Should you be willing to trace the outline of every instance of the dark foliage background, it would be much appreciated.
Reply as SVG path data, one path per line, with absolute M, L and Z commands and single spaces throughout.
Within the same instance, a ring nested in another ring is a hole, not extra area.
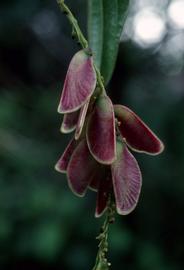
M 62 118 L 56 111 L 65 74 L 72 55 L 79 49 L 70 36 L 70 27 L 66 19 L 60 12 L 55 2 L 50 0 L 42 1 L 2 0 L 0 4 L 0 187 L 0 266 L 1 270 L 12 269 L 32 269 L 37 270 L 48 269 L 81 270 L 92 269 L 95 257 L 97 243 L 94 238 L 98 233 L 102 220 L 94 219 L 95 195 L 90 191 L 85 198 L 81 199 L 74 196 L 68 188 L 65 175 L 58 174 L 53 168 L 69 140 L 69 136 L 61 135 L 59 131 Z M 170 63 L 161 61 L 155 48 L 144 49 L 130 41 L 121 43 L 117 64 L 114 75 L 108 88 L 113 101 L 127 105 L 137 112 L 163 140 L 166 146 L 165 152 L 157 157 L 145 156 L 141 154 L 136 155 L 143 173 L 143 186 L 140 201 L 135 211 L 130 215 L 126 217 L 117 216 L 115 224 L 111 228 L 110 247 L 111 245 L 110 257 L 113 265 L 111 269 L 142 270 L 183 270 L 184 246 L 184 221 L 183 217 L 184 203 L 184 80 L 184 69 L 174 73 L 167 71 L 171 69 Z M 66 1 L 71 7 L 85 32 L 86 12 L 86 1 L 79 0 L 75 1 Z

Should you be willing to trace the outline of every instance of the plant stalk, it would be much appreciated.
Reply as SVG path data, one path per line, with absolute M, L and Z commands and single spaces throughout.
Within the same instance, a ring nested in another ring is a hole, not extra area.
M 112 203 L 111 198 L 109 198 L 108 207 L 105 220 L 103 226 L 101 227 L 101 231 L 99 235 L 95 238 L 99 240 L 98 251 L 96 258 L 95 264 L 92 270 L 109 270 L 111 264 L 107 259 L 108 245 L 108 241 L 109 225 L 113 223 L 114 222 L 115 206 L 113 202 Z
M 108 261 L 106 257 L 108 250 L 108 239 L 109 225 L 114 222 L 115 206 L 113 201 L 112 200 L 111 196 L 109 196 L 108 206 L 105 220 L 103 226 L 101 227 L 101 231 L 98 237 L 96 238 L 99 240 L 98 251 L 96 258 L 95 265 L 92 270 L 109 270 L 110 265 L 111 265 Z M 72 27 L 72 36 L 75 37 L 83 49 L 85 49 L 89 47 L 88 42 L 84 36 L 80 28 L 76 19 L 71 11 L 67 5 L 66 5 L 64 0 L 57 0 L 57 2 L 61 10 L 66 16 L 70 23 Z M 99 69 L 98 69 L 96 65 L 94 63 L 95 72 L 96 70 L 97 82 L 100 92 L 97 93 L 99 94 L 106 94 L 106 91 L 104 85 L 104 81 Z

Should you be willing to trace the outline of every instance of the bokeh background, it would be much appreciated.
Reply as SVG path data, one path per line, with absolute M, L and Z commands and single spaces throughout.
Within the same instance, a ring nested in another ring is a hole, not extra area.
M 59 131 L 62 118 L 56 111 L 64 79 L 70 59 L 79 48 L 71 38 L 71 30 L 67 20 L 60 12 L 54 0 L 1 0 L 0 5 L 0 269 L 69 270 L 81 270 L 92 269 L 97 249 L 96 237 L 103 219 L 98 220 L 94 218 L 95 202 L 95 194 L 90 191 L 84 199 L 75 197 L 68 188 L 65 176 L 54 171 L 54 166 L 70 138 Z M 184 93 L 184 0 L 131 0 L 129 8 L 128 16 L 122 36 L 117 63 L 113 77 L 108 87 L 108 92 L 114 102 L 125 104 L 134 110 L 159 136 L 165 143 L 165 152 L 156 158 L 140 154 L 135 154 L 143 173 L 143 188 L 138 206 L 132 214 L 126 217 L 117 216 L 115 224 L 111 227 L 109 256 L 112 263 L 112 269 L 141 270 L 183 270 L 184 250 Z M 83 0 L 66 1 L 75 13 L 84 32 L 86 33 L 87 1 Z

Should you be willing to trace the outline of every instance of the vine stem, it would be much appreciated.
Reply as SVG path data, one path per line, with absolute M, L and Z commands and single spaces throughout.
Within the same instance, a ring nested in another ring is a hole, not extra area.
M 113 223 L 114 221 L 115 210 L 115 206 L 114 201 L 113 203 L 110 195 L 108 203 L 108 207 L 105 220 L 103 225 L 101 228 L 100 234 L 95 238 L 99 240 L 98 250 L 96 258 L 95 264 L 92 270 L 109 270 L 109 268 L 111 264 L 107 259 L 106 257 L 108 250 L 108 241 L 109 225 Z
M 67 5 L 66 5 L 64 0 L 56 0 L 62 12 L 65 14 L 69 21 L 72 26 L 72 35 L 73 37 L 77 37 L 79 43 L 83 49 L 85 49 L 89 47 L 88 42 L 84 36 L 80 28 L 76 18 L 75 18 L 73 14 Z M 103 78 L 99 70 L 94 63 L 94 67 L 96 72 L 98 85 L 101 90 L 101 94 L 102 93 L 106 94 L 105 87 L 104 88 Z
M 96 258 L 95 264 L 92 270 L 109 270 L 110 265 L 111 265 L 108 261 L 106 257 L 108 250 L 108 240 L 109 224 L 113 223 L 114 221 L 115 209 L 115 205 L 111 197 L 112 196 L 109 196 L 107 212 L 106 213 L 106 217 L 103 225 L 101 228 L 100 234 L 96 237 L 99 241 L 98 250 Z M 85 49 L 89 47 L 88 42 L 84 36 L 80 28 L 76 19 L 71 11 L 67 5 L 66 5 L 64 0 L 56 0 L 61 10 L 66 16 L 70 23 L 72 27 L 72 36 L 77 38 L 78 42 L 84 50 Z M 99 89 L 100 87 L 100 93 L 98 94 L 106 94 L 106 91 L 104 85 L 104 81 L 99 69 L 98 69 L 96 65 L 94 63 L 95 72 L 96 70 L 97 82 Z

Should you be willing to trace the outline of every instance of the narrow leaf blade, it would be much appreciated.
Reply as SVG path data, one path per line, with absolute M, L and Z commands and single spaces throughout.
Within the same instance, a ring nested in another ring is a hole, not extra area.
M 88 33 L 89 45 L 92 50 L 94 57 L 94 61 L 97 67 L 100 68 L 102 55 L 103 39 L 103 1 L 101 0 L 88 0 Z
M 120 37 L 122 32 L 125 21 L 127 16 L 127 12 L 129 4 L 129 0 L 118 0 L 118 29 L 119 27 L 118 36 Z
M 126 12 L 128 7 L 129 1 L 127 0 L 103 0 L 104 25 L 103 38 L 103 51 L 101 67 L 102 74 L 104 78 L 106 84 L 108 83 L 112 76 L 114 69 L 117 57 L 120 40 L 120 38 L 125 20 L 126 16 Z
M 106 84 L 108 83 L 112 75 L 113 70 L 114 68 L 117 55 L 118 47 L 119 43 L 118 32 L 118 5 L 117 0 L 103 0 L 103 8 L 104 20 L 103 41 L 103 50 L 101 67 L 101 71 L 104 78 Z

